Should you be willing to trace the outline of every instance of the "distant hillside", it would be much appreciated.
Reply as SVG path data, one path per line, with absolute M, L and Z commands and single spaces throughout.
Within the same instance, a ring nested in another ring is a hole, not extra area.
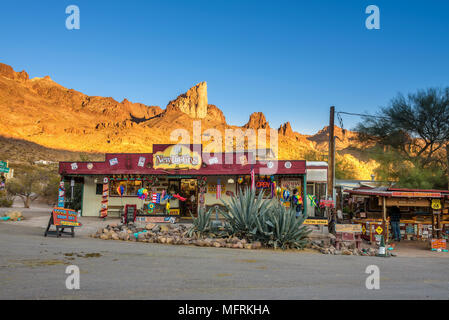
M 54 82 L 49 76 L 31 79 L 25 71 L 15 72 L 12 67 L 0 63 L 0 111 L 2 115 L 0 122 L 0 158 L 12 161 L 50 160 L 55 161 L 67 160 L 80 161 L 80 154 L 88 154 L 89 159 L 100 160 L 105 152 L 151 152 L 153 143 L 173 143 L 170 139 L 170 133 L 175 129 L 184 129 L 193 136 L 193 121 L 201 121 L 202 131 L 213 129 L 220 131 L 224 135 L 224 130 L 229 128 L 252 129 L 269 129 L 270 125 L 262 112 L 256 112 L 250 115 L 248 123 L 241 127 L 227 124 L 224 114 L 217 106 L 208 103 L 206 82 L 201 82 L 168 103 L 165 110 L 158 106 L 149 106 L 139 103 L 133 103 L 125 99 L 120 103 L 109 97 L 88 96 L 72 89 L 68 89 Z M 321 157 L 327 154 L 327 127 L 312 136 L 304 135 L 293 131 L 288 121 L 277 129 L 279 136 L 279 159 L 303 159 L 313 157 Z M 366 158 L 358 151 L 353 132 L 347 131 L 343 133 L 341 129 L 336 127 L 338 157 L 357 169 L 355 178 L 368 179 L 373 167 L 373 162 Z

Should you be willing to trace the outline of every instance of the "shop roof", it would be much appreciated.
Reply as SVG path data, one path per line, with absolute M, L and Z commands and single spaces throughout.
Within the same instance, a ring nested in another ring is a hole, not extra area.
M 378 188 L 362 188 L 351 190 L 345 190 L 345 192 L 355 195 L 378 196 L 393 197 L 416 198 L 434 198 L 449 197 L 449 190 L 421 189 L 414 189 L 392 188 L 380 187 Z
M 93 162 L 95 161 L 75 162 L 59 162 L 59 173 L 62 175 L 102 175 L 125 174 L 158 175 L 156 174 L 181 175 L 245 175 L 250 174 L 251 168 L 254 168 L 256 174 L 265 175 L 286 175 L 305 174 L 306 170 L 306 160 L 266 160 L 262 161 L 254 160 L 253 153 L 228 153 L 202 154 L 202 165 L 200 169 L 153 169 L 153 153 L 110 153 L 105 155 L 105 161 Z M 140 158 L 144 158 L 143 165 L 138 166 Z M 245 162 L 240 160 L 242 155 L 246 155 Z

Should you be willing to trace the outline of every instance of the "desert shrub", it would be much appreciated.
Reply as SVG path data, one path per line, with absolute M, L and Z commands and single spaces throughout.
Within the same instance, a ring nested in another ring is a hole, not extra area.
M 307 237 L 310 231 L 303 223 L 306 218 L 306 214 L 296 218 L 296 211 L 292 208 L 288 209 L 275 199 L 271 200 L 263 199 L 263 192 L 256 198 L 255 191 L 247 188 L 243 192 L 239 192 L 237 196 L 232 197 L 229 202 L 223 201 L 228 211 L 222 213 L 226 220 L 231 235 L 238 236 L 253 241 L 260 241 L 266 246 L 285 249 L 290 248 L 303 248 L 307 242 Z

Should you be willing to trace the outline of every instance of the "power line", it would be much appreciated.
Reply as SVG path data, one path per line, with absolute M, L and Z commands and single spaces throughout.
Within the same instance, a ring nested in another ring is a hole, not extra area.
M 353 113 L 341 111 L 338 111 L 337 114 L 342 114 L 358 116 L 363 117 L 379 118 L 382 119 L 390 119 L 387 117 L 380 116 L 365 114 Z

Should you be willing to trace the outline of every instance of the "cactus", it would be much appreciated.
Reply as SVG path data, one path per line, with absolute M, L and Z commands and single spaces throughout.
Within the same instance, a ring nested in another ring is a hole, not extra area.
M 264 199 L 262 193 L 256 198 L 255 191 L 247 188 L 244 191 L 231 198 L 230 202 L 222 201 L 228 210 L 228 212 L 221 211 L 226 220 L 229 232 L 234 235 L 246 238 L 250 240 L 258 240 L 268 246 L 285 249 L 290 248 L 303 248 L 307 242 L 307 236 L 311 232 L 303 223 L 306 218 L 306 214 L 296 218 L 296 212 L 293 208 L 287 209 L 275 199 L 270 200 Z
M 270 204 L 270 200 L 263 199 L 263 193 L 260 193 L 257 198 L 254 191 L 246 187 L 244 191 L 241 190 L 237 196 L 232 196 L 229 202 L 222 200 L 223 203 L 228 211 L 221 211 L 221 214 L 225 217 L 227 224 L 226 224 L 230 233 L 236 236 L 252 238 L 257 230 L 257 221 L 259 216 L 264 214 L 269 210 Z
M 190 215 L 192 216 L 192 225 L 188 231 L 188 236 L 191 237 L 195 235 L 198 237 L 210 232 L 211 228 L 211 222 L 210 218 L 212 213 L 212 208 L 207 211 L 204 210 L 206 209 L 200 208 L 198 211 L 198 216 L 194 218 L 190 211 Z

